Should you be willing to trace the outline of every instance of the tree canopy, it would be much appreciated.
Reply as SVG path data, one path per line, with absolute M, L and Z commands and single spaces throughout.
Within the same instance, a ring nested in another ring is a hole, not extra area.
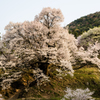
M 71 33 L 76 37 L 77 37 L 83 33 L 83 32 L 87 31 L 91 28 L 97 27 L 100 26 L 100 12 L 95 12 L 97 13 L 90 14 L 86 16 L 84 16 L 72 22 L 67 25 L 69 28 L 69 33 Z

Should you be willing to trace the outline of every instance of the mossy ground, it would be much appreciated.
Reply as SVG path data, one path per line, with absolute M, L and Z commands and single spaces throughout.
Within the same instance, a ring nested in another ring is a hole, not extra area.
M 95 98 L 99 98 L 96 100 L 100 100 L 100 74 L 99 69 L 95 67 L 86 66 L 82 67 L 84 68 L 76 69 L 73 77 L 72 77 L 69 75 L 63 77 L 62 79 L 58 77 L 56 77 L 57 72 L 56 69 L 55 71 L 56 67 L 52 67 L 49 71 L 50 82 L 44 84 L 39 87 L 38 88 L 36 84 L 31 84 L 30 88 L 29 86 L 27 93 L 24 89 L 21 93 L 20 92 L 19 99 L 16 100 L 48 100 L 46 99 L 51 100 L 61 100 L 61 97 L 62 99 L 65 93 L 64 90 L 66 90 L 66 87 L 71 87 L 69 88 L 75 89 L 79 88 L 84 89 L 88 87 L 91 91 L 94 91 L 93 97 Z M 24 76 L 23 77 L 23 84 L 27 86 L 27 80 L 29 81 L 33 80 L 30 74 L 28 73 Z M 22 99 L 23 98 L 25 99 Z

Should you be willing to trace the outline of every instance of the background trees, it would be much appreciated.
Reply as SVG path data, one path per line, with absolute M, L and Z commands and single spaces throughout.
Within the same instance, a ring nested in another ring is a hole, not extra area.
M 100 43 L 100 27 L 96 27 L 92 29 L 91 29 L 86 32 L 85 32 L 81 35 L 78 37 L 79 45 L 83 47 L 85 48 L 83 49 L 87 49 L 90 44 L 92 45 L 96 43 L 95 42 L 99 41 L 97 42 Z
M 72 33 L 76 38 L 84 32 L 90 30 L 88 29 L 100 26 L 100 12 L 95 12 L 97 13 L 90 14 L 86 16 L 84 16 L 68 24 L 67 26 L 69 26 L 69 33 Z M 78 30 L 77 31 L 77 29 L 78 29 Z

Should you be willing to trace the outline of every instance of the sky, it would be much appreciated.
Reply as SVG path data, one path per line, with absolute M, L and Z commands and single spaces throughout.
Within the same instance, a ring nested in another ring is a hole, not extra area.
M 41 12 L 43 8 L 48 7 L 54 8 L 59 9 L 57 8 L 61 9 L 61 10 L 63 14 L 65 19 L 63 23 L 61 24 L 64 26 L 65 26 L 71 22 L 83 16 L 93 13 L 100 11 L 100 0 L 0 0 L 0 33 L 4 34 L 5 33 L 4 29 L 7 24 L 9 24 L 9 22 L 13 22 L 15 23 L 17 22 L 32 21 L 34 20 L 35 15 L 37 15 Z

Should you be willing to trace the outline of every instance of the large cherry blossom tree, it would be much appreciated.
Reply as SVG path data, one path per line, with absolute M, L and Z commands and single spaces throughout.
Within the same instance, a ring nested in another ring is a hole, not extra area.
M 87 51 L 84 51 L 81 46 L 80 50 L 77 46 L 78 42 L 74 36 L 68 33 L 68 30 L 64 29 L 60 24 L 64 19 L 64 18 L 60 9 L 53 9 L 49 7 L 47 8 L 43 8 L 43 9 L 40 13 L 40 14 L 35 17 L 34 21 L 28 22 L 30 21 L 26 21 L 22 23 L 16 23 L 10 22 L 5 28 L 6 32 L 3 36 L 1 41 L 0 42 L 0 68 L 4 70 L 4 72 L 0 78 L 1 79 L 0 84 L 3 88 L 4 89 L 6 89 L 10 87 L 11 83 L 12 83 L 22 77 L 22 74 L 24 74 L 26 69 L 27 70 L 31 70 L 33 74 L 33 76 L 37 82 L 38 85 L 44 81 L 49 81 L 48 76 L 48 69 L 52 66 L 56 66 L 63 71 L 66 71 L 66 73 L 72 73 L 72 75 L 74 71 L 71 65 L 75 65 L 77 61 L 81 60 L 82 63 L 86 63 L 86 61 L 89 61 L 95 64 L 100 67 L 99 61 L 100 61 L 97 57 L 98 53 L 99 52 L 95 52 L 99 49 L 99 44 L 93 45 L 95 46 L 90 46 Z
M 63 70 L 69 71 L 73 73 L 74 72 L 70 61 L 71 57 L 70 51 L 68 47 L 69 44 L 68 31 L 64 29 L 60 26 L 60 22 L 62 22 L 64 18 L 60 10 L 58 9 L 52 9 L 49 7 L 43 9 L 40 14 L 35 17 L 34 21 L 28 22 L 30 21 L 26 21 L 22 23 L 15 23 L 11 22 L 5 27 L 6 33 L 3 35 L 2 40 L 2 45 L 1 49 L 2 55 L 3 60 L 1 60 L 1 65 L 4 70 L 8 70 L 10 66 L 10 70 L 12 70 L 12 68 L 20 68 L 20 71 L 18 70 L 11 75 L 9 72 L 10 71 L 6 71 L 9 78 L 8 80 L 8 78 L 4 81 L 1 82 L 1 86 L 2 85 L 4 89 L 10 86 L 11 83 L 21 77 L 21 73 L 23 73 L 23 68 L 28 69 L 30 69 L 30 67 L 33 71 L 33 73 L 36 73 L 38 67 L 38 71 L 41 70 L 42 70 L 45 75 L 48 75 L 48 68 L 52 65 L 53 65 L 57 66 Z M 2 78 L 6 77 L 3 74 Z M 7 86 L 7 81 L 10 84 L 8 85 Z M 45 77 L 46 80 L 49 77 Z M 6 85 L 3 84 L 5 83 Z

